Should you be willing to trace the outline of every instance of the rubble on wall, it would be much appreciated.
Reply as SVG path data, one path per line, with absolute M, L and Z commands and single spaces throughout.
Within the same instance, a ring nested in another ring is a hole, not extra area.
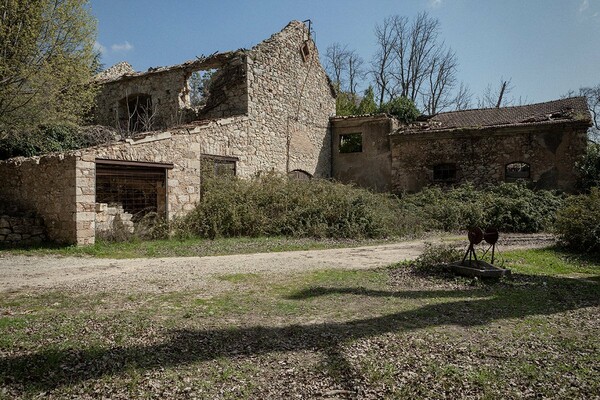
M 97 235 L 107 237 L 125 237 L 135 232 L 134 222 L 132 221 L 133 215 L 125 211 L 121 204 L 116 204 L 96 203 L 96 217 L 95 215 L 96 225 L 95 230 Z

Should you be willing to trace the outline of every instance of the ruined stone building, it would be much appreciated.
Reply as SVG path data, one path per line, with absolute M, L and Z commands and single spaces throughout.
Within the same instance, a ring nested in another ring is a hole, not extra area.
M 120 64 L 97 77 L 102 85 L 95 112 L 98 123 L 116 127 L 129 138 L 107 145 L 59 154 L 28 158 L 17 158 L 0 162 L 0 202 L 17 203 L 23 208 L 33 210 L 45 221 L 48 237 L 59 242 L 89 244 L 94 242 L 96 231 L 117 221 L 126 227 L 134 215 L 152 211 L 168 218 L 190 211 L 199 199 L 202 172 L 230 173 L 247 178 L 261 172 L 273 171 L 303 178 L 330 176 L 330 142 L 329 117 L 335 114 L 335 93 L 320 63 L 317 49 L 305 23 L 293 21 L 281 31 L 251 49 L 218 54 L 179 65 L 136 73 L 125 64 Z M 197 86 L 191 90 L 190 79 L 195 77 Z M 11 241 L 18 240 L 19 233 L 12 233 Z M 204 84 L 210 91 L 197 90 Z M 151 131 L 135 136 L 134 131 Z M 0 239 L 7 239 L 8 234 L 1 234 Z
M 331 119 L 333 138 L 332 162 L 334 178 L 343 182 L 351 182 L 378 191 L 413 192 L 431 184 L 448 185 L 471 182 L 477 185 L 523 180 L 535 188 L 574 191 L 576 181 L 575 162 L 585 153 L 587 144 L 587 130 L 592 123 L 585 97 L 575 97 L 543 103 L 511 107 L 467 110 L 441 113 L 431 118 L 408 125 L 402 124 L 387 115 L 367 116 L 335 117 Z
M 94 244 L 96 234 L 116 228 L 131 230 L 136 219 L 151 212 L 161 217 L 172 218 L 192 210 L 200 198 L 200 185 L 204 174 L 231 174 L 247 178 L 268 171 L 287 174 L 293 178 L 329 177 L 380 191 L 415 191 L 429 184 L 446 185 L 468 181 L 479 184 L 524 179 L 536 187 L 572 190 L 576 179 L 574 163 L 584 153 L 590 117 L 583 97 L 526 106 L 444 113 L 408 126 L 387 115 L 335 117 L 335 92 L 319 61 L 317 48 L 305 23 L 293 21 L 281 31 L 251 49 L 216 54 L 173 66 L 136 72 L 127 63 L 120 63 L 97 76 L 101 89 L 94 112 L 97 123 L 117 129 L 122 139 L 109 144 L 80 150 L 28 158 L 16 158 L 0 162 L 0 205 L 8 203 L 36 212 L 35 224 L 43 220 L 47 237 L 60 243 Z M 16 242 L 29 240 L 41 229 L 37 225 L 28 231 L 0 216 L 0 241 Z

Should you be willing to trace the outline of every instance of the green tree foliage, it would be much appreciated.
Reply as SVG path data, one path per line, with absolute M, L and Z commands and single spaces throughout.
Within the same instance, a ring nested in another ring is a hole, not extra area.
M 342 91 L 338 91 L 336 102 L 336 115 L 340 116 L 357 115 L 357 100 L 356 96 L 349 92 Z
M 584 191 L 588 191 L 593 187 L 600 187 L 600 143 L 595 143 L 591 142 L 588 146 L 586 154 L 576 165 L 576 166 L 580 173 L 579 182 L 579 188 Z
M 370 114 L 377 113 L 378 109 L 375 99 L 374 91 L 372 86 L 369 86 L 365 92 L 364 95 L 359 104 L 357 111 L 358 114 Z
M 419 110 L 418 110 L 413 101 L 405 97 L 397 97 L 384 104 L 380 107 L 380 111 L 394 116 L 406 123 L 414 122 L 420 114 Z
M 92 75 L 97 66 L 97 56 L 93 49 L 95 38 L 95 21 L 90 12 L 87 0 L 5 0 L 0 3 L 0 138 L 6 139 L 9 135 L 21 135 L 33 132 L 42 124 L 71 123 L 80 123 L 93 104 L 95 89 L 89 83 Z
M 569 197 L 564 206 L 558 212 L 555 227 L 561 241 L 567 247 L 575 251 L 600 253 L 600 188 L 592 188 L 589 194 Z

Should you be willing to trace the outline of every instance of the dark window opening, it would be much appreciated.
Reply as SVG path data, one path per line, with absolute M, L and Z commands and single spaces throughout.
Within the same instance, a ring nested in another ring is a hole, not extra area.
M 350 134 L 344 134 L 340 135 L 339 146 L 339 153 L 349 153 L 362 152 L 362 133 L 352 133 Z
M 203 155 L 201 163 L 202 165 L 202 174 L 207 174 L 210 176 L 235 176 L 237 172 L 237 164 L 238 158 L 236 157 L 219 156 L 211 155 Z
M 505 170 L 505 179 L 509 181 L 513 180 L 524 179 L 530 179 L 530 166 L 528 163 L 520 162 L 514 162 L 506 165 Z
M 288 173 L 288 175 L 289 179 L 296 180 L 310 180 L 312 179 L 312 175 L 305 171 L 301 170 L 293 170 Z
M 128 162 L 121 164 L 112 160 L 97 160 L 96 165 L 96 203 L 105 203 L 111 206 L 115 205 L 122 206 L 123 210 L 133 216 L 134 223 L 149 213 L 155 212 L 161 217 L 166 217 L 166 169 L 173 167 L 169 165 L 159 166 L 142 163 Z
M 457 168 L 456 164 L 448 163 L 438 164 L 433 167 L 433 178 L 434 182 L 452 182 L 456 181 Z
M 307 41 L 305 42 L 304 42 L 301 48 L 301 54 L 304 62 L 306 62 L 308 59 L 310 55 L 310 51 L 309 42 Z
M 120 121 L 121 129 L 127 129 L 128 132 L 140 132 L 153 130 L 155 123 L 155 111 L 153 108 L 152 99 L 150 95 L 144 94 L 139 94 L 126 97 L 120 101 Z

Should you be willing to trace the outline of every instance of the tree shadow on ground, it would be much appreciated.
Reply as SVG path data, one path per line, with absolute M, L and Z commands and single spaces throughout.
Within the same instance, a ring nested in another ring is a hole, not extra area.
M 468 327 L 479 326 L 498 320 L 538 315 L 543 316 L 600 305 L 600 283 L 595 279 L 575 279 L 544 276 L 524 280 L 525 285 L 501 285 L 483 293 L 440 291 L 372 291 L 359 288 L 330 288 L 311 293 L 317 296 L 335 293 L 368 296 L 390 296 L 408 298 L 422 298 L 459 297 L 448 302 L 428 304 L 415 309 L 369 318 L 309 325 L 293 325 L 282 327 L 262 326 L 198 330 L 173 330 L 164 342 L 150 345 L 118 346 L 106 349 L 83 349 L 51 350 L 0 359 L 0 383 L 30 389 L 47 390 L 109 375 L 116 375 L 133 368 L 147 370 L 183 365 L 225 357 L 233 358 L 277 352 L 308 350 L 321 352 L 343 368 L 342 375 L 352 374 L 351 365 L 345 361 L 339 347 L 346 342 L 392 332 L 407 332 L 424 328 L 446 325 Z M 300 292 L 290 298 L 306 299 L 312 295 Z

